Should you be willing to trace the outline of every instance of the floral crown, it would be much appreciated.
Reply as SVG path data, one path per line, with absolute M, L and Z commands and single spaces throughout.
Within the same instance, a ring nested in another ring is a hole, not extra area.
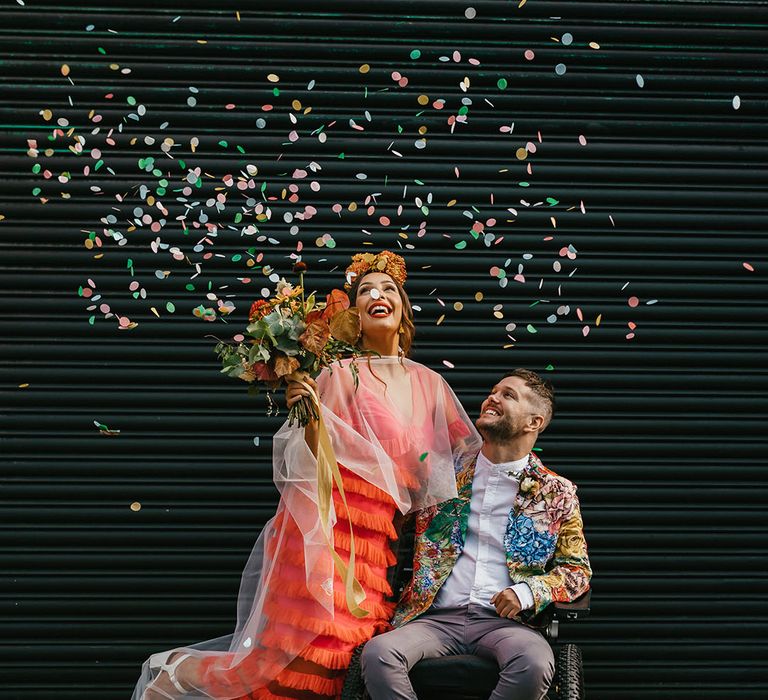
M 377 254 L 363 253 L 353 255 L 351 264 L 347 267 L 345 289 L 350 290 L 355 281 L 369 272 L 376 271 L 387 274 L 400 285 L 404 285 L 407 275 L 404 257 L 390 251 L 385 250 Z

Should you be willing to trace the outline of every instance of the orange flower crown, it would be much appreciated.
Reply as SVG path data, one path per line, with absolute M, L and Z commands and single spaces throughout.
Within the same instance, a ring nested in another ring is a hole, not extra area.
M 386 273 L 401 286 L 405 283 L 407 276 L 405 261 L 403 257 L 390 251 L 384 250 L 377 254 L 363 253 L 353 255 L 351 264 L 347 267 L 345 289 L 350 290 L 355 281 L 369 272 L 374 271 Z

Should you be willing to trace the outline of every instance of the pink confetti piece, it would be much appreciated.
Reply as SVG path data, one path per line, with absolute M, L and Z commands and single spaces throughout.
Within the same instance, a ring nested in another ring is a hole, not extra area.
M 751 272 L 754 272 L 755 270 L 753 266 L 749 263 L 747 262 L 743 262 L 742 264 L 745 269 Z
M 449 361 L 447 360 L 443 360 L 442 362 L 447 368 L 451 369 L 455 368 L 455 365 Z
M 632 308 L 636 308 L 639 304 L 640 303 L 638 297 L 634 296 L 633 296 L 628 299 L 628 305 Z

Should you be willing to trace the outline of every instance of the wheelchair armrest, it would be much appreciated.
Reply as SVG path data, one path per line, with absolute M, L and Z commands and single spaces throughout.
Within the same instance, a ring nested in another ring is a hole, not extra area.
M 588 617 L 590 612 L 591 596 L 591 588 L 575 600 L 571 602 L 553 602 L 551 608 L 551 615 L 553 619 L 561 620 L 561 621 L 582 619 Z

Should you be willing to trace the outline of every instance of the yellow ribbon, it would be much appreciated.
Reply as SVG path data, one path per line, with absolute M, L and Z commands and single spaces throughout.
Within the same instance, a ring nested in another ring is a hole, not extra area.
M 298 382 L 309 392 L 318 414 L 317 480 L 318 490 L 318 508 L 321 527 L 336 568 L 345 584 L 345 598 L 348 610 L 354 617 L 361 618 L 367 616 L 369 612 L 359 607 L 366 598 L 365 592 L 354 574 L 355 566 L 355 541 L 350 515 L 348 520 L 349 524 L 350 542 L 349 563 L 345 564 L 332 545 L 332 529 L 330 525 L 330 516 L 333 485 L 335 481 L 343 504 L 349 514 L 342 478 L 329 436 L 323 419 L 318 396 L 308 384 L 294 376 L 290 377 Z

